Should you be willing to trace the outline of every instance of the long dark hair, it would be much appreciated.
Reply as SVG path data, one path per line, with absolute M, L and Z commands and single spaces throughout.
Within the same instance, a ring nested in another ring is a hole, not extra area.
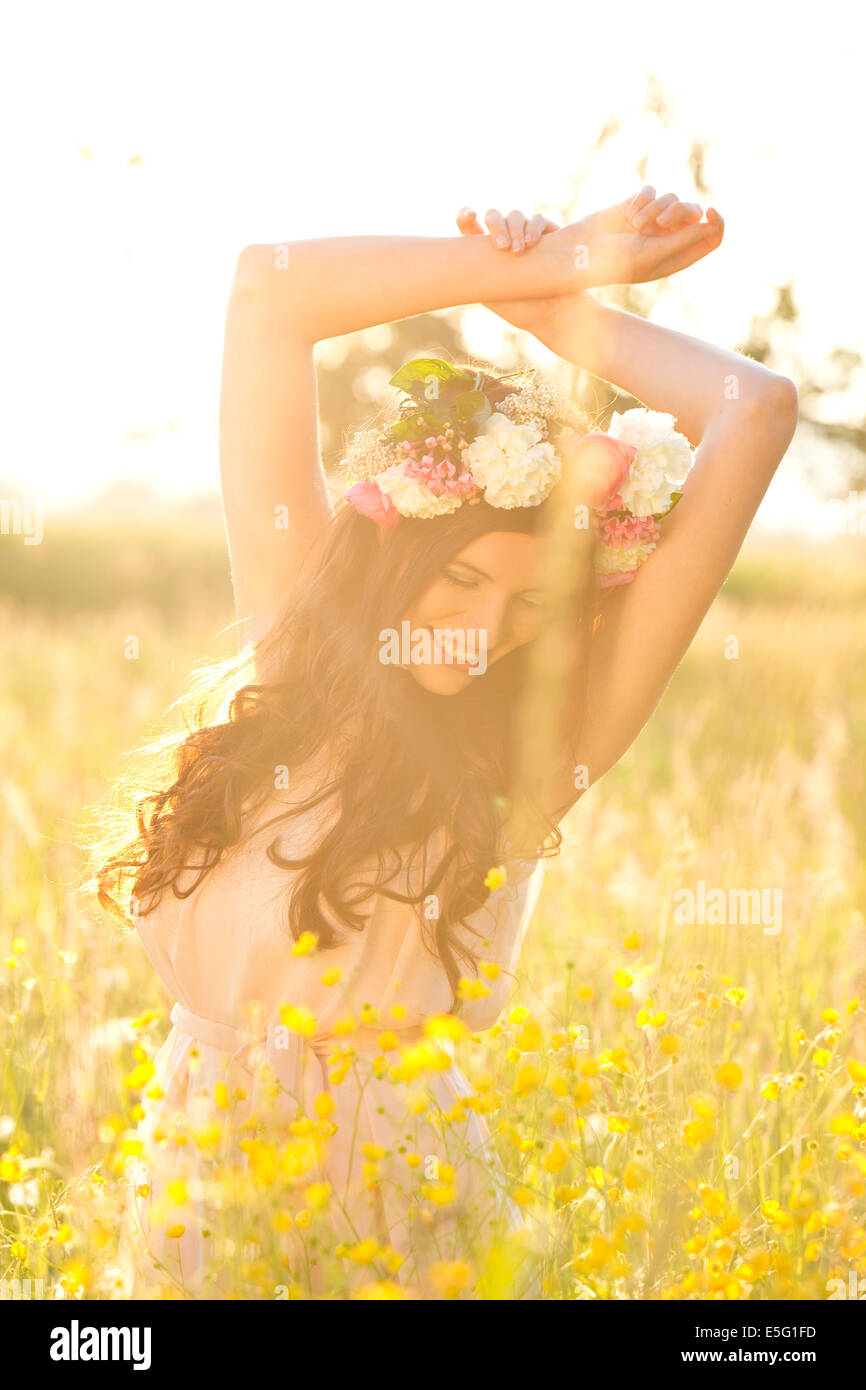
M 348 507 L 340 508 L 327 529 L 305 584 L 255 652 L 257 679 L 236 687 L 220 719 L 199 711 L 196 727 L 177 738 L 170 750 L 172 768 L 155 791 L 153 777 L 136 791 L 135 824 L 104 850 L 96 878 L 101 904 L 127 922 L 130 893 L 143 913 L 153 910 L 166 890 L 188 897 L 231 849 L 246 841 L 261 812 L 275 829 L 267 856 L 287 871 L 286 922 L 293 937 L 312 930 L 325 950 L 347 930 L 362 931 L 373 892 L 418 904 L 435 893 L 439 912 L 424 928 L 428 946 L 441 960 L 454 987 L 473 957 L 465 920 L 489 895 L 483 881 L 491 868 L 511 855 L 554 853 L 560 843 L 554 808 L 544 797 L 545 769 L 569 759 L 569 739 L 581 722 L 587 647 L 596 611 L 591 535 L 574 526 L 567 486 L 560 484 L 540 507 L 500 510 L 481 503 L 439 518 L 409 519 L 386 531 Z M 450 559 L 481 534 L 502 531 L 540 534 L 556 596 L 542 635 L 496 662 L 458 694 L 445 697 L 424 691 L 408 674 L 380 663 L 378 635 L 385 626 L 398 629 L 404 614 Z M 287 858 L 279 851 L 279 826 L 327 802 L 335 812 L 319 843 L 302 858 Z M 275 769 L 288 769 L 288 779 L 326 753 L 331 769 L 308 795 L 274 801 Z

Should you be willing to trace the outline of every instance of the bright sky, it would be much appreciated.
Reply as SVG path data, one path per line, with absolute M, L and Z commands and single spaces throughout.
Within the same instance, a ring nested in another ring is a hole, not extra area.
M 588 206 L 620 199 L 637 187 L 634 161 L 649 149 L 648 181 L 691 197 L 685 158 L 694 137 L 708 139 L 707 179 L 727 222 L 726 244 L 716 258 L 692 270 L 657 312 L 659 320 L 731 346 L 742 336 L 753 313 L 770 307 L 773 286 L 795 279 L 809 354 L 817 364 L 837 344 L 866 351 L 863 276 L 864 194 L 862 173 L 864 30 L 860 8 L 830 0 L 813 9 L 731 0 L 721 6 L 625 0 L 596 7 L 545 0 L 522 6 L 453 0 L 421 5 L 398 3 L 74 4 L 56 2 L 7 11 L 0 79 L 5 179 L 2 368 L 6 399 L 0 483 L 22 487 L 50 508 L 87 497 L 118 476 L 146 477 L 170 492 L 201 493 L 216 482 L 215 426 L 223 313 L 235 255 L 247 242 L 357 233 L 453 234 L 453 216 L 462 205 L 536 208 L 560 202 L 607 116 L 618 116 L 629 134 L 610 141 L 583 188 Z M 650 71 L 663 83 L 673 111 L 670 130 L 636 118 Z M 771 521 L 805 505 L 792 470 L 774 486 Z

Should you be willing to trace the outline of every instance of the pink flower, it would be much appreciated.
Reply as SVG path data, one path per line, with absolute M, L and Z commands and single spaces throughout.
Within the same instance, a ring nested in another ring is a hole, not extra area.
M 352 485 L 345 494 L 346 501 L 362 515 L 386 528 L 392 528 L 399 524 L 401 515 L 388 496 L 383 493 L 374 480 L 363 480 Z
M 625 547 L 638 543 L 657 542 L 660 536 L 660 527 L 653 517 L 609 514 L 598 519 L 598 533 L 601 540 L 607 545 Z
M 602 590 L 605 590 L 632 583 L 635 577 L 636 571 L 620 571 L 622 572 L 604 573 L 597 574 L 596 579 L 597 587 Z
M 451 496 L 470 497 L 478 491 L 471 476 L 458 459 L 456 464 L 448 448 L 440 448 L 441 457 L 425 453 L 418 456 L 418 451 L 431 444 L 440 447 L 441 440 L 432 438 L 409 447 L 409 456 L 404 465 L 404 476 L 413 478 L 435 496 Z M 458 474 L 458 462 L 462 470 Z
M 576 473 L 585 502 L 596 509 L 617 493 L 628 472 L 636 451 L 635 447 L 622 442 L 601 431 L 594 431 L 584 436 L 571 435 L 557 440 L 556 447 L 565 467 Z

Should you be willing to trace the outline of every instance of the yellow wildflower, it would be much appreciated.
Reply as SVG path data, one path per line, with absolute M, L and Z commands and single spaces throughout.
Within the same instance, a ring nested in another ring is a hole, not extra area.
M 435 1264 L 428 1270 L 428 1277 L 433 1288 L 445 1298 L 449 1300 L 455 1300 L 461 1291 L 468 1287 L 472 1279 L 472 1269 L 468 1263 L 461 1261 L 443 1261 Z
M 424 1031 L 427 1036 L 437 1040 L 451 1040 L 456 1041 L 466 1036 L 467 1032 L 466 1026 L 459 1018 L 452 1015 L 441 1015 L 431 1017 L 425 1021 Z
M 564 1169 L 568 1159 L 567 1151 L 559 1140 L 555 1140 L 550 1151 L 542 1160 L 542 1166 L 547 1173 L 558 1174 Z
M 326 1120 L 333 1114 L 335 1107 L 335 1102 L 332 1096 L 327 1092 L 322 1092 L 316 1096 L 314 1103 L 314 1109 L 317 1116 L 320 1120 Z
M 279 1010 L 279 1014 L 282 1024 L 291 1031 L 305 1037 L 311 1037 L 315 1034 L 316 1018 L 306 1006 L 293 1006 L 289 1004 L 282 1004 Z
M 489 996 L 491 992 L 489 988 L 481 980 L 477 979 L 472 980 L 463 977 L 459 980 L 458 989 L 458 997 L 463 1000 L 481 999 Z
M 484 880 L 484 885 L 492 892 L 499 890 L 507 881 L 507 871 L 504 865 L 490 868 Z
M 407 1294 L 400 1286 L 392 1281 L 379 1281 L 372 1283 L 364 1284 L 351 1293 L 351 1299 L 357 1301 L 398 1301 L 405 1300 Z

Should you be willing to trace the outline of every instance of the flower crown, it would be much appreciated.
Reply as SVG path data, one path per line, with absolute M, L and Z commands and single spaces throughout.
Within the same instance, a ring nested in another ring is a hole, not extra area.
M 520 386 L 433 358 L 417 358 L 403 365 L 389 383 L 406 394 L 396 421 L 382 431 L 360 431 L 352 439 L 339 466 L 353 482 L 344 495 L 348 505 L 386 529 L 398 525 L 403 517 L 426 518 L 450 514 L 463 505 L 484 502 L 495 508 L 533 507 L 542 504 L 562 475 L 563 467 L 576 471 L 596 535 L 595 566 L 600 588 L 628 583 L 660 539 L 659 523 L 680 499 L 680 488 L 693 462 L 690 443 L 674 429 L 674 416 L 639 408 L 613 415 L 608 432 L 586 431 L 585 418 L 559 388 L 531 381 Z

